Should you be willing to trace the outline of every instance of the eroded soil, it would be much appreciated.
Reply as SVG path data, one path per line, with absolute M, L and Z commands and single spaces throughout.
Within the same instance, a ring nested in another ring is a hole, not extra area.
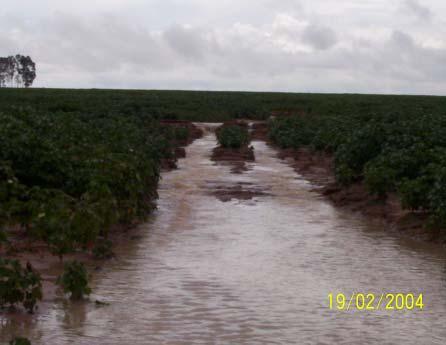
M 270 196 L 272 195 L 267 188 L 261 187 L 252 183 L 246 182 L 237 182 L 235 183 L 229 183 L 223 184 L 213 183 L 209 183 L 210 194 L 214 196 L 221 201 L 226 202 L 233 200 L 250 200 L 256 197 L 266 196 Z
M 335 182 L 334 167 L 333 156 L 325 153 L 314 152 L 306 148 L 297 150 L 289 149 L 283 150 L 279 150 L 278 157 L 287 161 L 296 171 L 314 184 L 316 190 L 326 197 L 337 206 L 361 213 L 369 217 L 375 221 L 380 221 L 390 226 L 389 228 L 397 231 L 403 235 L 420 240 L 424 241 L 440 243 L 445 243 L 445 239 L 441 232 L 437 229 L 431 229 L 426 226 L 427 215 L 423 213 L 418 213 L 403 209 L 397 195 L 393 194 L 389 194 L 385 199 L 370 195 L 364 183 L 360 181 L 349 186 L 341 186 Z

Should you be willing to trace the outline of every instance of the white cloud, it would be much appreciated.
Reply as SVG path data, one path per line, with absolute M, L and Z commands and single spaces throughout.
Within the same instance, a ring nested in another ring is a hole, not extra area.
M 417 0 L 405 0 L 403 4 L 404 8 L 409 12 L 414 15 L 418 18 L 422 20 L 430 20 L 432 17 L 432 11 L 427 7 L 423 5 Z
M 361 1 L 341 0 L 331 4 L 321 0 L 253 1 L 223 0 L 217 3 L 203 0 L 167 0 L 91 1 L 81 0 L 69 3 L 52 0 L 32 1 L 19 0 L 3 6 L 0 16 L 0 55 L 20 53 L 31 55 L 38 64 L 38 77 L 35 86 L 71 87 L 226 89 L 332 92 L 413 93 L 443 93 L 446 88 L 446 68 L 444 62 L 446 55 L 446 34 L 444 24 L 431 14 L 446 12 L 446 6 L 432 0 L 429 8 L 413 0 L 404 1 L 392 7 L 385 0 Z M 423 25 L 413 25 L 413 19 L 424 21 Z M 20 10 L 26 3 L 30 6 L 26 13 Z
M 334 31 L 328 27 L 315 25 L 310 25 L 306 27 L 303 33 L 303 41 L 307 43 L 314 48 L 320 50 L 325 50 L 330 48 L 335 45 L 337 40 L 336 35 Z

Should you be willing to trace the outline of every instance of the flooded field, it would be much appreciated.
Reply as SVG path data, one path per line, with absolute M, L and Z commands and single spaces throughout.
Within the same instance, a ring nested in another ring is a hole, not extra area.
M 216 164 L 209 159 L 216 144 L 214 132 L 207 131 L 204 137 L 186 148 L 187 158 L 180 161 L 178 170 L 164 173 L 159 192 L 158 209 L 147 224 L 141 225 L 140 235 L 116 249 L 117 258 L 94 274 L 91 301 L 100 300 L 110 304 L 98 306 L 94 302 L 72 303 L 61 300 L 39 312 L 35 318 L 20 320 L 1 319 L 0 341 L 8 340 L 13 333 L 26 336 L 36 344 L 136 344 L 434 344 L 442 344 L 446 339 L 446 277 L 445 256 L 432 247 L 405 240 L 391 234 L 382 226 L 356 214 L 335 208 L 316 192 L 313 186 L 277 157 L 274 149 L 259 141 L 253 141 L 257 161 L 247 164 L 248 170 L 240 174 L 233 174 L 229 165 Z M 328 308 L 328 293 L 342 293 L 369 292 L 379 294 L 383 292 L 424 293 L 426 309 L 409 311 L 333 311 Z

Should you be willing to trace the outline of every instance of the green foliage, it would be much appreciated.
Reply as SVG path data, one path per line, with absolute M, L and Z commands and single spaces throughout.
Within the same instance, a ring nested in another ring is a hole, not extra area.
M 399 194 L 407 207 L 431 212 L 436 222 L 442 223 L 446 216 L 442 216 L 443 192 L 440 185 L 443 163 L 438 152 L 446 146 L 446 115 L 446 97 L 357 95 L 225 92 L 112 90 L 0 89 L 0 221 L 0 229 L 12 225 L 22 225 L 30 234 L 48 242 L 55 253 L 61 255 L 74 249 L 88 247 L 100 236 L 105 236 L 111 225 L 119 223 L 130 223 L 143 219 L 154 208 L 161 159 L 172 157 L 171 142 L 185 140 L 187 130 L 167 128 L 159 125 L 158 120 L 167 119 L 220 122 L 241 118 L 264 120 L 274 114 L 278 117 L 270 123 L 270 138 L 283 148 L 307 146 L 317 150 L 324 150 L 334 154 L 338 181 L 347 184 L 364 179 L 371 192 L 380 195 L 395 191 Z M 231 146 L 245 141 L 244 136 L 234 135 L 236 144 L 230 134 L 226 145 Z
M 365 177 L 365 182 L 370 192 L 379 196 L 385 196 L 387 192 L 392 191 L 397 180 L 397 172 L 384 161 L 382 165 L 377 162 L 370 162 L 366 164 L 364 173 Z
M 384 198 L 388 192 L 397 192 L 404 208 L 430 213 L 432 224 L 446 228 L 446 162 L 446 119 L 443 108 L 437 107 L 445 98 L 395 97 L 381 97 L 382 104 L 368 102 L 354 104 L 353 99 L 368 99 L 378 101 L 379 97 L 355 96 L 346 103 L 316 114 L 282 117 L 272 120 L 270 126 L 270 138 L 283 148 L 297 148 L 305 146 L 334 153 L 336 178 L 339 183 L 347 185 L 357 181 L 364 181 L 370 192 Z
M 428 167 L 426 176 L 423 182 L 424 191 L 426 191 L 427 199 L 423 205 L 433 213 L 431 219 L 433 224 L 445 228 L 446 226 L 446 154 L 439 154 L 439 158 L 438 163 L 432 164 Z
M 418 143 L 406 148 L 387 148 L 387 152 L 384 152 L 374 159 L 369 161 L 365 166 L 364 171 L 365 182 L 371 192 L 375 194 L 383 195 L 388 192 L 392 192 L 399 188 L 400 192 L 404 189 L 407 193 L 407 187 L 410 185 L 416 186 L 412 182 L 416 179 L 421 176 L 425 177 L 427 173 L 426 169 L 427 165 L 436 161 L 437 157 L 434 151 L 429 149 L 424 143 Z
M 41 89 L 33 88 L 28 90 L 2 89 L 0 93 L 0 112 L 8 113 L 13 106 L 30 107 L 37 111 L 45 113 L 76 113 L 98 117 L 112 115 L 141 117 L 148 116 L 153 119 L 173 119 L 212 122 L 224 122 L 232 119 L 245 118 L 264 120 L 269 118 L 271 112 L 284 113 L 301 113 L 322 115 L 327 115 L 336 120 L 343 117 L 361 116 L 372 112 L 376 114 L 391 114 L 396 112 L 407 115 L 416 114 L 433 114 L 442 113 L 446 105 L 446 97 L 403 96 L 320 94 L 233 92 L 168 91 L 116 90 L 80 90 L 58 89 Z
M 22 224 L 30 234 L 49 243 L 55 254 L 62 255 L 79 247 L 85 247 L 100 235 L 104 235 L 112 224 L 133 222 L 137 220 L 143 220 L 155 205 L 161 158 L 170 156 L 171 147 L 163 128 L 156 122 L 147 117 L 91 116 L 65 113 L 45 114 L 27 110 L 17 110 L 7 114 L 0 114 L 0 168 L 0 224 L 11 225 Z
M 37 301 L 42 299 L 42 292 L 41 279 L 39 274 L 33 270 L 32 266 L 28 263 L 25 268 L 22 267 L 18 260 L 0 259 L 0 307 L 11 306 L 21 303 L 26 310 L 31 313 L 34 311 Z
M 245 126 L 233 125 L 225 125 L 217 130 L 217 139 L 220 145 L 226 148 L 239 148 L 248 144 L 249 142 L 249 136 L 247 128 Z
M 299 116 L 295 116 L 291 117 L 286 117 L 279 120 L 271 120 L 269 123 L 269 137 L 282 148 L 293 148 L 297 149 L 302 146 L 309 145 L 314 134 L 314 131 L 312 127 L 312 123 Z
M 65 293 L 71 293 L 71 299 L 76 300 L 82 299 L 85 295 L 89 295 L 91 293 L 91 289 L 88 285 L 88 274 L 86 269 L 84 265 L 76 260 L 71 262 L 65 263 L 64 268 L 63 274 L 59 277 L 57 282 L 63 289 Z
M 29 339 L 21 337 L 17 337 L 15 338 L 9 342 L 9 345 L 31 345 L 31 341 L 30 343 Z
M 367 162 L 379 155 L 382 149 L 382 132 L 379 124 L 371 123 L 360 128 L 356 128 L 354 132 L 351 132 L 337 148 L 335 152 L 336 176 L 343 183 L 349 183 L 355 181 L 360 177 Z
M 405 178 L 399 183 L 398 188 L 398 193 L 401 199 L 402 205 L 405 209 L 418 210 L 429 210 L 430 206 L 429 197 L 431 190 L 433 181 L 431 176 L 427 175 L 423 175 L 415 179 L 409 179 Z
M 175 127 L 174 130 L 174 135 L 176 140 L 180 141 L 184 141 L 188 139 L 189 137 L 189 129 L 186 127 Z
M 96 260 L 97 259 L 107 259 L 111 258 L 115 255 L 114 254 L 112 250 L 112 243 L 110 240 L 106 239 L 101 239 L 96 242 L 94 249 L 93 247 L 93 254 Z
M 2 229 L 0 229 L 0 244 L 6 242 L 7 242 L 7 236 L 4 230 Z
M 335 167 L 335 173 L 336 179 L 340 184 L 345 186 L 349 185 L 359 178 L 356 172 L 350 167 L 346 164 L 344 164 L 338 163 Z

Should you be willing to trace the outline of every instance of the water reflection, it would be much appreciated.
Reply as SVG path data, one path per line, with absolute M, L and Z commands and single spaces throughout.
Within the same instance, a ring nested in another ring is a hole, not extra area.
M 89 301 L 80 301 L 74 302 L 68 301 L 64 301 L 63 304 L 62 315 L 63 313 L 62 319 L 62 323 L 63 327 L 67 330 L 71 330 L 76 329 L 81 335 L 81 332 L 87 317 L 87 308 Z

